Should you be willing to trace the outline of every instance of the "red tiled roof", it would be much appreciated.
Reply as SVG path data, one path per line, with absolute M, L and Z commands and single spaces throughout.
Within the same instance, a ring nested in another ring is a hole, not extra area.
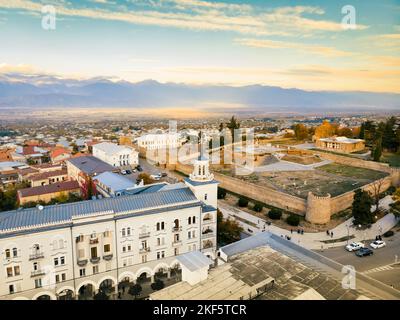
M 71 154 L 71 151 L 64 148 L 56 148 L 52 150 L 50 155 L 52 159 L 58 157 L 59 155 L 66 154 Z
M 19 198 L 22 198 L 32 196 L 42 195 L 51 193 L 62 192 L 72 191 L 78 189 L 79 189 L 79 185 L 77 181 L 73 180 L 72 181 L 68 181 L 51 184 L 48 185 L 29 188 L 22 189 L 18 190 L 18 194 Z

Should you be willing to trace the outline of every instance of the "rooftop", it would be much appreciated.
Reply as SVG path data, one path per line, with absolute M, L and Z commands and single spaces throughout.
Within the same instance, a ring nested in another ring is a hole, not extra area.
M 334 142 L 347 143 L 351 144 L 352 143 L 356 143 L 364 141 L 365 140 L 359 139 L 353 139 L 342 136 L 337 137 L 321 138 L 319 140 L 327 142 Z
M 116 170 L 116 168 L 93 156 L 80 156 L 82 157 L 73 158 L 66 161 L 69 162 L 79 169 L 80 170 L 88 175 L 96 175 L 102 173 L 102 172 L 111 171 L 111 172 Z
M 28 188 L 26 188 L 18 190 L 19 197 L 27 197 L 47 194 L 52 193 L 65 191 L 74 190 L 79 188 L 79 183 L 76 181 L 63 181 L 65 182 L 60 182 L 47 185 Z
M 29 177 L 29 180 L 36 181 L 38 181 L 43 180 L 48 178 L 53 177 L 64 175 L 67 175 L 67 169 L 60 169 L 62 170 L 58 170 L 48 171 L 33 175 Z
M 177 209 L 187 207 L 199 206 L 202 204 L 197 199 L 189 188 L 183 188 L 175 190 L 159 191 L 150 189 L 152 186 L 136 189 L 143 189 L 141 193 L 113 198 L 107 198 L 55 205 L 46 206 L 41 210 L 34 208 L 23 209 L 4 212 L 0 212 L 0 237 L 4 234 L 13 234 L 21 232 L 25 230 L 35 230 L 50 226 L 62 226 L 66 224 L 71 224 L 73 218 L 89 216 L 93 214 L 114 214 L 115 219 L 129 216 L 129 214 L 146 214 Z M 44 186 L 49 187 L 54 185 Z
M 132 149 L 127 147 L 128 146 L 123 146 L 108 142 L 101 142 L 103 143 L 99 143 L 93 146 L 94 149 L 97 149 L 102 151 L 110 155 L 118 153 L 123 151 L 130 150 L 132 151 Z
M 114 191 L 124 190 L 126 189 L 133 188 L 137 185 L 134 182 L 127 178 L 122 176 L 119 174 L 111 172 L 104 172 L 96 176 L 94 180 L 96 180 L 102 184 L 108 187 Z

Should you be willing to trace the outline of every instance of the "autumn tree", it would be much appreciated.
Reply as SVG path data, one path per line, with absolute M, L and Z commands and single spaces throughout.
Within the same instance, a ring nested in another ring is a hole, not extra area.
M 307 139 L 308 135 L 308 131 L 307 127 L 303 124 L 296 124 L 294 127 L 295 136 L 297 140 L 303 140 Z
M 315 136 L 318 138 L 325 138 L 330 137 L 335 135 L 337 128 L 336 126 L 331 124 L 328 120 L 324 120 L 322 124 L 315 129 Z
M 148 173 L 142 172 L 144 173 L 140 173 L 138 177 L 138 180 L 143 180 L 143 183 L 146 185 L 151 184 L 155 182 L 155 180 L 151 178 L 151 177 Z

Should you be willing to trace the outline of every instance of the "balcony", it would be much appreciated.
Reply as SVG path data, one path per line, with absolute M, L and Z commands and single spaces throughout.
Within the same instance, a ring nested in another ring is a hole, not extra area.
M 139 235 L 139 239 L 141 239 L 145 238 L 150 237 L 150 232 L 146 232 L 144 233 L 140 233 Z
M 29 257 L 29 260 L 32 260 L 44 258 L 44 253 L 42 252 L 37 252 L 33 254 L 32 253 Z
M 147 248 L 141 248 L 139 249 L 139 253 L 145 253 L 150 252 L 150 247 L 145 247 Z
M 172 228 L 172 232 L 178 232 L 182 231 L 182 227 L 181 226 L 179 227 L 174 227 Z
M 208 224 L 213 223 L 213 219 L 210 217 L 205 218 L 203 220 L 203 224 Z
M 182 241 L 180 240 L 176 241 L 176 240 L 172 242 L 172 246 L 177 246 L 182 244 Z
M 202 239 L 205 239 L 214 237 L 214 233 L 211 231 L 212 232 L 202 233 Z
M 82 267 L 86 265 L 88 263 L 88 259 L 78 259 L 77 263 L 78 265 L 78 266 Z
M 103 259 L 107 261 L 111 260 L 113 258 L 113 254 L 106 254 L 108 255 L 103 255 Z
M 100 257 L 94 257 L 90 258 L 91 263 L 98 263 L 100 261 Z
M 208 249 L 213 247 L 213 242 L 209 240 L 203 243 L 203 249 Z
M 45 270 L 39 269 L 40 270 L 35 270 L 31 272 L 31 277 L 42 276 L 46 274 Z
M 99 242 L 98 238 L 92 238 L 94 239 L 90 239 L 90 243 L 91 245 L 94 244 L 98 244 Z

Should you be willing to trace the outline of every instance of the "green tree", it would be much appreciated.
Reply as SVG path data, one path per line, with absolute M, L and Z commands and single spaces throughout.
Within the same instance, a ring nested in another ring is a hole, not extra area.
M 218 199 L 225 199 L 227 193 L 225 189 L 218 187 L 217 196 Z
M 99 290 L 98 293 L 96 293 L 93 297 L 94 300 L 109 300 L 109 296 L 102 290 Z
M 142 292 L 142 288 L 140 284 L 137 283 L 133 285 L 129 288 L 128 293 L 133 296 L 134 296 L 134 297 L 136 301 L 137 296 Z
M 222 213 L 218 208 L 217 213 L 217 235 L 218 243 L 223 244 L 223 245 L 227 244 L 240 240 L 243 229 L 238 223 L 238 222 L 232 219 L 224 219 Z
M 232 141 L 233 142 L 235 141 L 234 136 L 235 138 L 235 130 L 239 129 L 240 128 L 240 124 L 237 119 L 233 116 L 232 117 L 228 123 L 227 123 L 226 127 L 231 131 Z
M 248 205 L 248 199 L 244 198 L 245 197 L 240 197 L 238 201 L 239 208 L 240 207 L 247 207 Z
M 382 155 L 382 140 L 383 139 L 379 138 L 375 141 L 372 153 L 373 159 L 374 161 L 379 162 Z
M 275 220 L 279 220 L 281 218 L 282 214 L 282 210 L 281 210 L 277 208 L 272 208 L 268 213 L 268 217 L 271 219 Z
M 140 173 L 138 177 L 138 180 L 143 180 L 144 184 L 146 185 L 151 184 L 155 182 L 155 180 L 151 178 L 151 177 L 148 173 L 142 172 L 144 173 Z
M 353 203 L 352 208 L 352 214 L 354 219 L 353 223 L 356 225 L 366 225 L 372 223 L 374 218 L 372 211 L 371 213 L 371 208 L 373 201 L 369 193 L 358 188 L 354 193 Z
M 398 146 L 397 143 L 397 139 L 395 129 L 396 122 L 396 118 L 394 117 L 390 117 L 383 126 L 382 137 L 382 147 L 385 149 L 392 151 L 396 151 Z
M 151 284 L 151 288 L 156 291 L 156 290 L 160 290 L 164 288 L 164 282 L 160 279 L 156 279 L 154 283 Z

